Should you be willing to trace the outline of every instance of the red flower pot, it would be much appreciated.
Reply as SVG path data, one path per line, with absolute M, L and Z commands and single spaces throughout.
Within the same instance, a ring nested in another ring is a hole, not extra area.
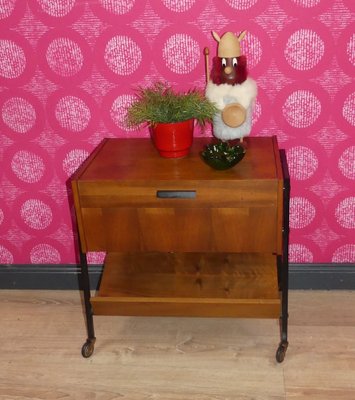
M 194 119 L 190 119 L 185 121 L 174 123 L 159 123 L 153 126 L 151 131 L 152 135 L 152 139 L 160 155 L 167 158 L 174 158 L 183 157 L 188 154 L 193 141 Z

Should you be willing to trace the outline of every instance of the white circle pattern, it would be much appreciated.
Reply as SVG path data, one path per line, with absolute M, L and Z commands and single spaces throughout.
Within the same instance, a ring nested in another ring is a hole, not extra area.
M 316 66 L 317 64 L 322 58 L 324 54 L 324 43 L 317 33 L 310 30 L 302 29 L 291 35 L 287 43 L 285 51 L 285 57 L 289 64 L 294 68 L 301 71 L 308 70 Z
M 55 115 L 60 125 L 64 128 L 69 130 L 73 132 L 80 132 L 84 130 L 88 125 L 90 121 L 91 117 L 90 109 L 89 108 L 82 99 L 74 96 L 65 96 L 60 99 L 55 108 Z
M 83 55 L 81 49 L 79 45 L 73 41 L 67 38 L 59 38 L 52 41 L 49 45 L 46 53 L 46 57 L 48 64 L 53 71 L 57 74 L 63 77 L 70 77 L 78 73 L 81 69 L 83 65 Z
M 15 175 L 22 181 L 28 183 L 35 183 L 39 181 L 43 176 L 45 172 L 46 167 L 41 157 L 33 153 L 26 151 L 17 151 L 13 157 L 11 163 L 11 167 Z
M 0 0 L 0 19 L 3 19 L 9 17 L 12 13 L 13 12 L 16 1 L 17 0 Z
M 308 127 L 314 123 L 320 115 L 321 111 L 321 103 L 319 99 L 311 92 L 306 90 L 298 90 L 293 93 L 287 98 L 282 110 L 284 116 L 288 122 L 292 127 L 299 128 L 304 128 Z
M 347 53 L 349 60 L 351 63 L 351 64 L 355 65 L 355 32 L 351 37 L 348 43 L 347 44 Z
M 59 251 L 52 246 L 47 244 L 42 243 L 33 247 L 30 252 L 30 257 L 31 263 L 36 264 L 50 263 L 55 264 L 59 264 L 61 260 L 60 254 Z
M 226 0 L 227 4 L 234 9 L 239 10 L 246 10 L 255 5 L 258 1 L 259 0 Z
M 114 36 L 107 44 L 105 50 L 104 59 L 108 67 L 115 73 L 119 75 L 127 76 L 131 74 L 137 70 L 142 60 L 142 54 L 141 50 L 137 44 L 130 38 L 126 36 Z
M 296 263 L 312 263 L 313 261 L 313 253 L 304 245 L 296 243 L 289 245 L 289 257 Z
M 319 4 L 321 0 L 291 0 L 297 5 L 306 8 L 310 8 L 315 6 Z
M 197 65 L 200 59 L 200 49 L 197 43 L 191 36 L 183 34 L 177 34 L 170 37 L 167 41 L 163 49 L 163 58 L 166 63 L 167 67 L 172 71 L 177 74 L 187 74 L 191 72 Z
M 179 13 L 188 11 L 191 7 L 195 4 L 196 0 L 163 0 L 164 5 L 171 11 Z
M 344 103 L 343 110 L 343 115 L 346 121 L 350 124 L 355 127 L 355 92 L 350 95 L 347 98 Z
M 347 148 L 340 157 L 338 162 L 338 166 L 344 176 L 350 179 L 351 179 L 355 180 L 355 146 L 350 146 L 352 147 Z
M 3 104 L 2 111 L 2 117 L 4 122 L 9 128 L 18 133 L 23 134 L 28 132 L 35 125 L 36 119 L 36 112 L 33 106 L 25 99 L 18 97 L 13 97 L 8 100 Z
M 295 197 L 290 200 L 291 211 L 290 214 L 290 227 L 295 229 L 299 229 L 307 227 L 313 220 L 316 215 L 316 210 L 313 204 L 307 199 L 303 197 Z
M 5 247 L 1 245 L 0 246 L 0 263 L 3 264 L 12 264 L 14 260 L 13 257 L 12 253 Z
M 21 207 L 20 213 L 23 220 L 27 226 L 35 230 L 40 230 L 45 229 L 52 223 L 53 217 L 51 208 L 47 204 L 42 201 L 38 199 L 30 199 L 25 201 Z
M 350 244 L 346 244 L 338 248 L 333 254 L 332 259 L 331 261 L 335 263 L 352 263 L 355 258 L 355 243 L 354 245 Z
M 114 101 L 110 109 L 110 116 L 114 123 L 119 127 L 123 129 L 127 129 L 126 118 L 127 109 L 129 105 L 133 102 L 134 98 L 133 96 L 128 95 L 124 95 L 122 96 L 118 96 Z
M 86 151 L 79 149 L 75 149 L 73 150 L 68 152 L 63 161 L 63 170 L 66 174 L 68 176 L 72 175 L 80 165 L 88 156 L 89 155 Z
M 125 0 L 121 1 L 113 0 L 99 0 L 100 3 L 105 10 L 111 13 L 118 15 L 122 15 L 127 13 L 132 10 L 133 7 L 135 3 L 135 1 L 141 1 L 139 0 Z
M 75 0 L 37 0 L 40 4 L 43 11 L 51 16 L 60 18 L 65 16 L 71 11 L 75 4 Z
M 310 178 L 314 174 L 318 167 L 318 160 L 316 155 L 310 148 L 303 146 L 295 146 L 287 151 L 287 159 L 288 159 L 290 175 L 298 180 L 305 180 Z
M 348 197 L 341 201 L 336 208 L 335 213 L 336 218 L 339 224 L 343 227 L 349 229 L 355 229 L 355 197 Z
M 8 40 L 0 40 L 0 76 L 10 79 L 16 78 L 20 76 L 24 72 L 26 64 L 26 57 L 24 52 L 22 48 L 18 45 L 12 41 Z

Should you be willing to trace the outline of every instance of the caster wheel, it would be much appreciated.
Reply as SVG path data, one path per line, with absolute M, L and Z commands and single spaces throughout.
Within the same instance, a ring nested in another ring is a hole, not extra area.
M 81 353 L 84 358 L 88 358 L 93 354 L 94 348 L 94 342 L 87 340 L 82 347 Z
M 285 343 L 281 343 L 278 348 L 276 354 L 276 361 L 279 363 L 283 362 L 285 357 L 288 344 L 287 342 Z

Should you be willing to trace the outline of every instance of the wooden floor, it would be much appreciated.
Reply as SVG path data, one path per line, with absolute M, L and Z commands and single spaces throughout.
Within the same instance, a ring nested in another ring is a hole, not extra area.
M 97 340 L 93 356 L 88 359 L 82 358 L 80 351 L 86 335 L 80 296 L 76 291 L 0 291 L 0 399 L 13 400 L 28 399 L 45 400 L 69 399 L 102 400 L 185 400 L 189 399 L 204 400 L 278 400 L 283 399 L 342 400 L 355 399 L 355 292 L 290 291 L 289 346 L 284 363 L 278 364 L 275 360 L 275 353 L 279 339 L 277 320 L 266 320 L 139 317 L 94 317 Z

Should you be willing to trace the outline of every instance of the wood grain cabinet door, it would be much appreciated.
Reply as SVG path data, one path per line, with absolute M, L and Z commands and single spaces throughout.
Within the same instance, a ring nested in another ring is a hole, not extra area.
M 277 210 L 273 205 L 266 204 L 265 206 L 223 207 L 185 207 L 117 207 L 87 208 L 82 210 L 83 221 L 87 248 L 93 251 L 143 251 L 188 252 L 276 252 Z

